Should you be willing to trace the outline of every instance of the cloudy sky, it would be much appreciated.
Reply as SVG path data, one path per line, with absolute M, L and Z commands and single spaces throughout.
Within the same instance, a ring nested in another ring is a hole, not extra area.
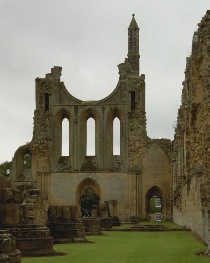
M 140 68 L 141 74 L 146 74 L 146 103 L 148 135 L 153 138 L 168 138 L 173 139 L 173 126 L 176 121 L 177 111 L 180 104 L 181 92 L 184 75 L 186 57 L 191 54 L 191 44 L 193 32 L 197 29 L 197 25 L 210 6 L 209 0 L 113 0 L 18 0 L 0 0 L 0 29 L 1 33 L 0 50 L 0 92 L 0 163 L 6 160 L 11 160 L 16 149 L 20 146 L 31 140 L 33 128 L 33 112 L 35 108 L 35 78 L 45 76 L 53 66 L 63 66 L 62 78 L 69 92 L 76 97 L 83 100 L 96 100 L 104 98 L 112 92 L 118 82 L 118 64 L 123 62 L 127 54 L 127 29 L 134 12 L 140 31 L 140 51 L 141 55 Z

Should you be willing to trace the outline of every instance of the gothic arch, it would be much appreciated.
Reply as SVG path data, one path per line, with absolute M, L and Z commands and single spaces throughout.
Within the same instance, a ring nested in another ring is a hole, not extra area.
M 101 135 L 100 129 L 101 125 L 100 120 L 100 115 L 97 110 L 96 110 L 92 108 L 88 108 L 81 113 L 80 120 L 80 141 L 79 139 L 80 147 L 80 156 L 82 157 L 81 162 L 83 161 L 86 155 L 87 151 L 87 122 L 89 118 L 93 118 L 95 121 L 95 154 L 100 160 L 100 133 Z
M 55 113 L 54 124 L 53 134 L 54 140 L 54 161 L 54 165 L 56 166 L 59 160 L 62 155 L 62 123 L 65 118 L 68 120 L 69 124 L 69 141 L 68 139 L 69 147 L 69 156 L 73 156 L 73 133 L 73 120 L 70 113 L 67 109 L 63 108 L 62 108 Z
M 157 186 L 155 185 L 149 189 L 146 194 L 146 199 L 152 197 L 154 195 L 160 198 L 162 198 L 162 190 Z
M 125 121 L 125 119 L 124 114 L 122 110 L 116 107 L 115 108 L 111 108 L 108 112 L 107 117 L 107 121 L 109 122 L 115 120 L 113 119 L 117 117 L 118 119 L 119 117 L 120 122 L 124 123 Z
M 156 143 L 154 143 L 150 145 L 145 154 L 142 163 L 142 168 L 144 175 L 145 179 L 146 177 L 150 177 L 154 176 L 158 181 L 158 177 L 161 180 L 163 173 L 167 176 L 170 172 L 170 164 L 168 158 L 168 157 L 164 151 L 161 146 L 160 146 Z
M 60 109 L 60 110 L 56 112 L 55 117 L 56 122 L 62 122 L 63 119 L 66 118 L 70 121 L 71 118 L 70 113 L 67 109 L 63 108 Z
M 145 159 L 146 154 L 148 154 L 152 151 L 156 150 L 160 152 L 158 153 L 162 153 L 165 157 L 165 158 L 169 159 L 168 158 L 166 154 L 162 148 L 158 143 L 154 142 L 150 145 L 149 146 L 146 151 L 144 157 Z
M 80 199 L 83 194 L 84 194 L 87 189 L 92 188 L 96 195 L 97 194 L 100 198 L 101 194 L 101 189 L 99 185 L 96 181 L 91 178 L 87 178 L 82 181 L 81 181 L 77 187 L 76 192 L 76 204 L 77 204 L 79 208 L 80 206 Z
M 24 169 L 25 171 L 24 164 L 24 158 L 26 154 L 29 155 L 30 155 L 31 161 L 31 166 L 32 164 L 32 153 L 30 148 L 30 144 L 26 144 L 18 148 L 18 149 L 15 154 L 15 159 L 13 163 L 14 163 L 14 169 L 16 169 L 16 171 L 15 173 L 17 177 L 17 179 L 23 177 L 24 175 Z
M 113 154 L 113 123 L 115 118 L 118 118 L 120 122 L 120 129 L 119 133 L 120 139 L 120 154 L 123 160 L 125 160 L 125 156 L 124 155 L 126 151 L 125 150 L 126 145 L 125 126 L 125 117 L 124 112 L 120 109 L 116 107 L 115 108 L 111 108 L 107 114 L 107 118 L 106 127 L 107 127 L 106 132 L 106 152 L 107 156 L 106 157 L 107 161 L 107 165 L 112 160 Z
M 171 173 L 171 167 L 169 162 L 168 157 L 161 147 L 157 143 L 153 143 L 147 150 L 142 161 L 142 180 L 143 198 L 145 198 L 142 204 L 142 212 L 145 218 L 147 215 L 147 206 L 146 208 L 147 202 L 147 193 L 148 189 L 155 189 L 153 188 L 155 185 L 157 190 L 158 188 L 162 196 L 162 203 L 163 207 L 162 209 L 163 217 L 166 218 L 168 217 L 170 205 L 170 200 L 171 180 L 172 182 Z
M 85 190 L 89 188 L 92 188 L 95 192 L 97 194 L 100 196 L 101 194 L 101 190 L 99 185 L 94 179 L 90 178 L 85 178 L 87 179 L 82 180 L 77 187 L 76 194 L 76 200 L 78 201 L 81 195 L 84 194 Z
M 149 189 L 148 190 L 146 193 L 145 198 L 145 211 L 146 219 L 149 219 L 149 203 L 151 198 L 154 197 L 158 197 L 160 200 L 161 198 L 162 204 L 166 203 L 164 201 L 164 199 L 163 194 L 161 189 L 157 186 L 155 185 Z M 162 208 L 162 212 L 165 209 L 164 206 Z
M 88 108 L 86 109 L 81 113 L 81 117 L 80 119 L 82 122 L 86 120 L 86 121 L 90 118 L 92 118 L 97 122 L 101 121 L 100 120 L 100 116 L 97 110 L 96 110 L 92 108 Z

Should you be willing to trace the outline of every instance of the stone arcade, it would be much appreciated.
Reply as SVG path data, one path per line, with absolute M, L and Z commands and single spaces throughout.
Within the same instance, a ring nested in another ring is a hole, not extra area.
M 16 186 L 21 181 L 32 181 L 37 184 L 37 188 L 44 190 L 47 194 L 50 208 L 72 206 L 76 205 L 80 210 L 80 200 L 84 193 L 89 189 L 100 197 L 100 204 L 109 204 L 110 216 L 119 217 L 120 221 L 128 221 L 132 218 L 149 219 L 149 205 L 150 199 L 155 197 L 161 200 L 161 210 L 163 219 L 168 220 L 173 219 L 176 223 L 189 227 L 208 243 L 209 237 L 209 183 L 210 159 L 209 161 L 210 137 L 209 131 L 210 123 L 210 12 L 208 10 L 193 37 L 192 54 L 187 60 L 186 78 L 183 84 L 182 104 L 179 110 L 174 142 L 167 139 L 152 139 L 147 136 L 146 125 L 145 100 L 145 76 L 140 74 L 139 61 L 139 28 L 133 15 L 128 31 L 128 54 L 124 62 L 118 65 L 119 71 L 119 80 L 116 87 L 108 97 L 98 101 L 82 101 L 72 96 L 67 90 L 64 84 L 60 79 L 62 68 L 55 66 L 44 78 L 36 78 L 36 108 L 34 114 L 34 128 L 32 141 L 26 145 L 20 147 L 15 153 L 13 160 L 12 180 Z M 87 156 L 87 122 L 91 117 L 95 123 L 95 156 Z M 69 126 L 69 156 L 62 156 L 62 126 L 64 118 L 68 120 Z M 120 123 L 120 155 L 113 155 L 113 123 L 116 117 Z M 30 155 L 32 162 L 30 170 L 24 170 L 24 154 Z

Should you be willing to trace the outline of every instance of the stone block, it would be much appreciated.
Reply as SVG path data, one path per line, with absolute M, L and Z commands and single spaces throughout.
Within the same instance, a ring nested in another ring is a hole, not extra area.
M 85 242 L 86 241 L 84 228 L 82 222 L 78 220 L 77 221 L 65 222 L 54 222 L 48 223 L 48 228 L 49 226 L 51 236 L 53 236 L 54 243 L 70 243 L 74 242 L 74 240 L 78 239 L 77 242 L 80 240 L 84 240 L 81 242 Z
M 4 204 L 5 203 L 13 203 L 14 201 L 14 197 L 13 192 L 11 188 L 0 188 L 0 203 Z
M 63 206 L 63 220 L 66 221 L 70 221 L 71 219 L 71 210 L 70 206 Z
M 19 250 L 17 249 L 16 248 L 16 242 L 14 237 L 12 234 L 5 230 L 0 230 L 0 263 L 2 262 L 7 263 L 5 262 L 12 263 L 20 263 L 21 261 L 21 254 Z
M 85 235 L 100 235 L 101 233 L 100 219 L 99 218 L 95 218 L 91 217 L 92 218 L 82 218 L 82 220 L 84 227 L 85 231 Z
M 10 263 L 9 260 L 9 256 L 6 254 L 0 254 L 0 263 Z
M 10 179 L 4 176 L 0 175 L 0 189 L 3 188 L 10 188 L 11 187 L 11 183 Z
M 17 225 L 21 223 L 21 205 L 19 204 L 15 204 L 9 203 L 0 206 L 1 208 L 2 214 L 1 221 L 3 225 Z
M 71 211 L 71 219 L 73 220 L 77 220 L 78 218 L 78 206 L 75 205 L 74 207 L 73 205 L 70 207 Z

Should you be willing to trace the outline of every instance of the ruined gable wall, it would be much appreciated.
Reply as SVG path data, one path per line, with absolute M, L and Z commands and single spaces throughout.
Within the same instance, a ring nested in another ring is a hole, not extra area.
M 182 104 L 179 109 L 173 148 L 173 158 L 174 162 L 173 169 L 173 200 L 174 204 L 173 211 L 174 222 L 189 227 L 208 243 L 208 213 L 210 201 L 209 195 L 210 187 L 210 136 L 209 129 L 210 131 L 210 11 L 207 11 L 200 24 L 198 30 L 193 36 L 192 51 L 192 55 L 187 60 L 187 64 L 185 74 L 185 80 L 183 83 L 182 100 Z
M 57 66 L 51 69 L 51 73 L 46 74 L 45 78 L 36 78 L 36 107 L 34 115 L 34 124 L 33 139 L 28 146 L 32 156 L 32 172 L 33 180 L 37 182 L 39 188 L 46 190 L 49 196 L 50 204 L 63 204 L 75 203 L 75 192 L 80 182 L 79 178 L 87 179 L 94 175 L 96 184 L 100 185 L 102 190 L 101 195 L 103 201 L 111 199 L 119 201 L 119 215 L 125 218 L 129 215 L 140 216 L 145 214 L 144 207 L 146 188 L 142 184 L 144 176 L 150 181 L 150 186 L 153 187 L 157 176 L 161 186 L 167 186 L 164 191 L 167 192 L 167 203 L 170 195 L 170 140 L 153 140 L 147 137 L 146 126 L 145 99 L 145 75 L 139 75 L 139 46 L 138 27 L 133 14 L 132 22 L 129 27 L 128 56 L 123 63 L 119 64 L 119 81 L 114 91 L 107 97 L 98 101 L 82 101 L 72 96 L 65 87 L 64 83 L 60 81 L 61 72 L 62 68 Z M 87 119 L 94 118 L 96 129 L 96 147 L 95 156 L 86 156 Z M 119 155 L 113 155 L 113 121 L 116 116 L 120 122 L 121 151 Z M 69 156 L 62 156 L 62 121 L 66 118 L 69 122 Z M 142 171 L 143 160 L 149 148 L 151 157 L 155 159 L 155 167 L 147 163 L 147 169 Z M 159 146 L 160 151 L 150 147 L 154 143 Z M 19 160 L 15 158 L 15 166 Z M 17 172 L 14 172 L 17 177 Z M 156 172 L 158 170 L 158 177 Z
M 163 215 L 163 219 L 171 219 L 172 216 L 171 211 L 171 185 L 172 181 L 171 170 L 171 157 L 170 159 L 171 151 L 171 141 L 166 139 L 154 139 L 149 141 L 150 143 L 146 153 L 145 154 L 142 163 L 142 196 L 145 198 L 152 187 L 156 187 L 160 190 L 162 199 L 162 204 L 163 208 L 162 211 Z M 146 218 L 146 209 L 147 203 L 146 205 L 147 199 L 142 204 L 142 212 L 143 218 Z

